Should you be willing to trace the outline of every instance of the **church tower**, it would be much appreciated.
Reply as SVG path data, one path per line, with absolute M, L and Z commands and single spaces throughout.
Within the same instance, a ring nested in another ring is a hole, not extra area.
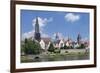
M 57 32 L 55 38 L 56 41 L 59 40 L 59 36 Z
M 41 37 L 39 27 L 38 17 L 36 18 L 35 31 L 35 35 L 34 36 L 35 40 L 40 41 L 41 39 Z
M 81 44 L 81 36 L 82 35 L 78 34 L 77 39 L 77 43 L 80 44 Z

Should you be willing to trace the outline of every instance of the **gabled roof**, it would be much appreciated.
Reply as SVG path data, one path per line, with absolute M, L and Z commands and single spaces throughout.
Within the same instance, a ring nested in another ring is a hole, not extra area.
M 42 40 L 46 43 L 44 44 L 49 44 L 50 41 L 51 43 L 51 38 L 41 38 L 41 40 Z

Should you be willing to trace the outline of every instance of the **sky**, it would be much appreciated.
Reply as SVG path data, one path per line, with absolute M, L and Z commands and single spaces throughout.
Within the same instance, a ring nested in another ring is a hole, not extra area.
M 40 32 L 42 37 L 47 37 L 54 38 L 56 32 L 57 33 L 58 33 L 60 38 L 63 39 L 61 38 L 66 38 L 70 37 L 72 40 L 76 40 L 78 33 L 80 33 L 81 37 L 84 39 L 89 39 L 89 13 L 75 12 L 69 12 L 53 11 L 47 11 L 31 10 L 21 10 L 21 33 L 22 39 L 25 38 L 34 37 L 34 30 L 35 32 L 34 28 L 36 19 L 37 16 L 38 18 L 40 28 Z

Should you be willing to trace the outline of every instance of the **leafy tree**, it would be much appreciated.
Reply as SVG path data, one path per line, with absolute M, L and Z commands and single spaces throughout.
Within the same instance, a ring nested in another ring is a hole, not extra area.
M 71 46 L 70 45 L 70 49 L 73 49 L 75 47 Z
M 59 48 L 62 49 L 64 49 L 64 47 Z
M 84 49 L 85 47 L 85 45 L 83 44 L 81 44 L 81 48 Z
M 72 46 L 68 46 L 64 45 L 64 49 L 68 49 L 73 48 Z
M 55 49 L 52 43 L 51 43 L 48 50 L 50 52 L 54 52 Z
M 30 53 L 29 52 L 28 48 L 29 50 L 28 40 L 29 39 L 25 38 L 25 44 L 23 45 L 24 47 L 23 46 L 24 49 L 23 50 L 25 53 L 26 54 Z
M 39 43 L 33 40 L 33 41 L 30 39 L 25 39 L 24 45 L 21 45 L 21 51 L 25 51 L 23 52 L 27 55 L 28 54 L 40 54 L 42 50 L 41 51 L 41 47 Z
M 81 44 L 77 47 L 75 48 L 80 49 L 84 49 L 85 47 L 85 45 L 83 44 Z
M 25 40 L 25 44 L 28 43 L 28 39 L 26 37 Z
M 64 49 L 67 49 L 68 48 L 65 44 L 64 47 Z
M 33 41 L 32 50 L 33 54 L 40 54 L 42 51 L 40 44 L 37 42 Z

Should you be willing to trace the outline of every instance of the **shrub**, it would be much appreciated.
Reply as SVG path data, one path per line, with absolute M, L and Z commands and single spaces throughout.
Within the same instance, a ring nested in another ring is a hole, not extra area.
M 23 45 L 21 45 L 21 52 L 23 52 L 27 55 L 28 54 L 39 54 L 43 51 L 41 51 L 41 47 L 39 43 L 34 41 L 33 39 L 33 41 L 29 39 L 25 39 L 25 41 Z
M 60 53 L 61 52 L 60 49 L 57 49 L 53 52 L 56 53 Z
M 68 53 L 68 51 L 65 51 L 65 53 Z
M 75 48 L 80 49 L 84 49 L 85 47 L 85 45 L 83 44 L 79 44 L 81 45 Z
M 52 43 L 51 43 L 48 50 L 50 52 L 54 52 L 55 49 Z

